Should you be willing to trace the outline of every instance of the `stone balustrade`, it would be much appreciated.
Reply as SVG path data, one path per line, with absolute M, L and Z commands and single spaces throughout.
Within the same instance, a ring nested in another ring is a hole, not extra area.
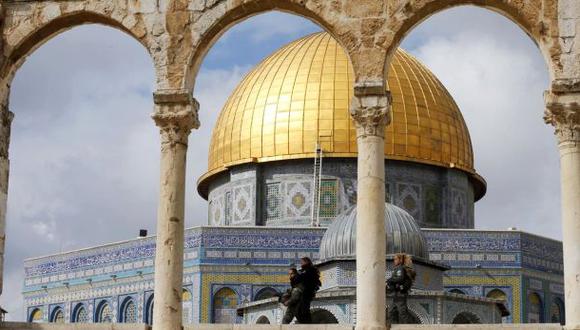
M 17 323 L 7 322 L 0 324 L 0 330 L 106 330 L 149 330 L 152 328 L 144 324 L 60 324 L 39 323 L 35 324 L 27 323 Z M 251 324 L 247 325 L 243 324 L 198 324 L 184 326 L 183 330 L 290 330 L 354 330 L 354 325 L 321 324 L 311 325 L 261 325 Z M 470 325 L 393 325 L 391 329 L 396 330 L 434 329 L 445 330 L 465 329 L 492 330 L 561 330 L 564 328 L 557 324 L 494 324 L 488 325 L 472 324 Z

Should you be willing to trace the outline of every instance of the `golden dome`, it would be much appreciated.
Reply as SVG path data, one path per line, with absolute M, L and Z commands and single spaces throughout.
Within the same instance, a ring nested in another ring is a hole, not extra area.
M 263 61 L 247 75 L 231 95 L 220 114 L 213 132 L 210 145 L 208 171 L 200 178 L 198 189 L 202 196 L 207 196 L 207 185 L 210 178 L 234 165 L 315 157 L 315 144 L 319 141 L 325 157 L 357 157 L 357 150 L 355 126 L 350 117 L 349 106 L 353 91 L 353 70 L 345 52 L 329 34 L 323 32 L 307 36 L 291 43 L 277 51 Z M 486 191 L 483 179 L 475 174 L 472 147 L 468 130 L 458 107 L 444 86 L 424 65 L 403 50 L 398 49 L 390 65 L 387 88 L 392 94 L 392 122 L 386 129 L 384 154 L 387 159 L 401 160 L 459 169 L 470 173 L 476 184 L 476 200 Z

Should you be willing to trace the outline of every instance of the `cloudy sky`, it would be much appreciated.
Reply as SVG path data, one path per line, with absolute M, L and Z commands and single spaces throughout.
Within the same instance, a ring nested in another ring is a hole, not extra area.
M 0 304 L 9 311 L 11 320 L 24 319 L 21 296 L 23 259 L 131 238 L 142 228 L 155 232 L 159 169 L 159 135 L 149 115 L 152 111 L 153 69 L 145 50 L 133 39 L 113 29 L 90 25 L 76 28 L 58 36 L 36 51 L 18 72 L 12 86 L 11 109 L 15 114 L 10 152 L 11 170 L 7 222 L 7 237 L 4 290 Z M 539 52 L 531 40 L 514 24 L 499 15 L 480 9 L 466 7 L 446 11 L 424 22 L 407 37 L 402 46 L 419 58 L 436 74 L 453 95 L 463 112 L 472 136 L 476 159 L 476 169 L 488 180 L 488 194 L 476 206 L 476 226 L 480 228 L 503 229 L 510 226 L 557 239 L 561 238 L 558 159 L 552 129 L 542 122 L 542 92 L 548 85 L 547 70 Z M 264 57 L 288 42 L 319 29 L 316 25 L 297 17 L 278 13 L 271 13 L 255 17 L 236 26 L 221 38 L 206 58 L 196 85 L 195 95 L 201 103 L 201 128 L 191 134 L 187 183 L 186 226 L 204 225 L 206 219 L 206 202 L 196 194 L 195 181 L 204 172 L 210 133 L 220 109 L 229 94 L 247 71 Z

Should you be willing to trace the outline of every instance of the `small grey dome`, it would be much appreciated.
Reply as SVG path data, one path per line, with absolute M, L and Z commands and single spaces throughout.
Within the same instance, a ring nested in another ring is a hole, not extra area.
M 412 216 L 404 210 L 392 204 L 386 203 L 384 219 L 387 239 L 386 254 L 404 253 L 421 258 L 428 259 L 425 240 L 419 227 Z M 325 261 L 345 259 L 355 259 L 356 253 L 356 205 L 349 208 L 339 215 L 328 228 L 322 239 L 319 252 L 321 261 Z

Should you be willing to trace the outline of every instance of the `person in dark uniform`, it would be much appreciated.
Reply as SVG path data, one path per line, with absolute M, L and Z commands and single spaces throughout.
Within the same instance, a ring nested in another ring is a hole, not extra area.
M 416 276 L 416 274 L 412 267 L 412 261 L 409 255 L 399 253 L 394 256 L 394 269 L 391 277 L 387 281 L 387 291 L 393 293 L 393 302 L 389 312 L 389 320 L 391 324 L 395 324 L 399 323 L 403 324 L 410 323 L 411 319 L 407 305 L 407 298 Z
M 298 277 L 298 272 L 296 268 L 290 268 L 288 273 L 291 286 L 291 288 L 287 290 L 287 292 L 282 295 L 279 301 L 284 304 L 287 308 L 284 315 L 282 320 L 282 324 L 290 324 L 295 317 L 297 317 L 299 324 L 300 322 L 301 304 L 303 299 L 304 285 L 297 283 Z
M 300 311 L 297 317 L 298 322 L 302 324 L 312 324 L 312 319 L 310 309 L 311 303 L 315 296 L 321 285 L 319 270 L 314 266 L 310 258 L 304 256 L 301 260 L 301 268 L 296 279 L 297 285 L 303 285 L 303 290 L 302 300 L 300 306 Z

